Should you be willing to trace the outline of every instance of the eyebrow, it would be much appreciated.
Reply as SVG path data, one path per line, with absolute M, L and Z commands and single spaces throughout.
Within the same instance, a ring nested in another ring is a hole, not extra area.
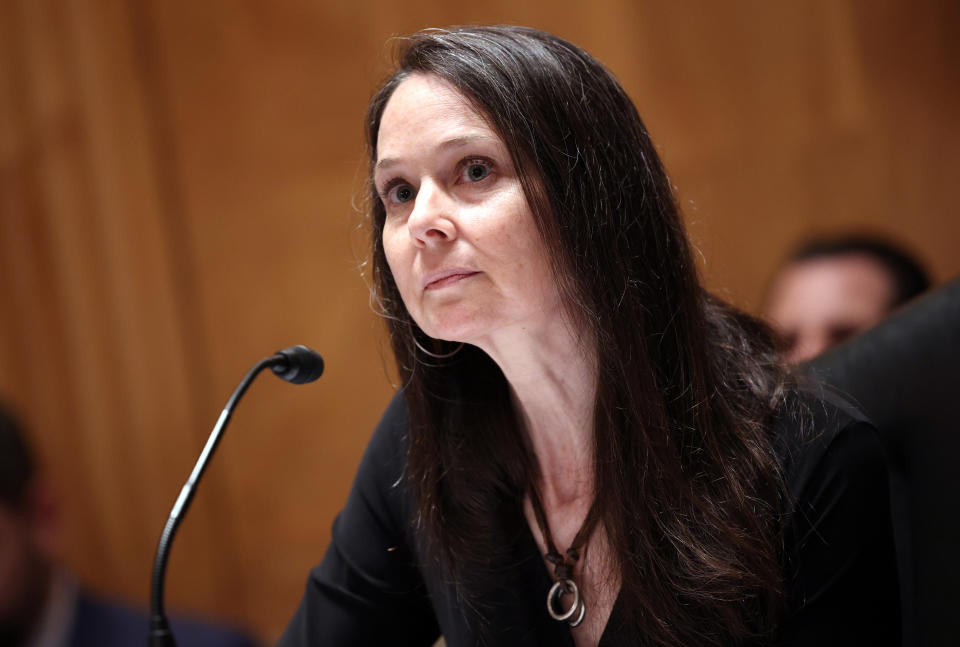
M 488 135 L 476 134 L 472 134 L 452 138 L 442 141 L 437 147 L 438 150 L 444 150 L 452 148 L 456 148 L 483 141 L 498 143 L 497 139 Z M 376 164 L 375 170 L 385 169 L 400 163 L 401 158 L 394 158 L 388 157 L 380 159 Z

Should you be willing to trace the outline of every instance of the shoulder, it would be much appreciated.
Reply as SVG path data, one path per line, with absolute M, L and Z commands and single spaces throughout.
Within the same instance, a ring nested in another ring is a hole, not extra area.
M 356 473 L 351 499 L 359 498 L 363 508 L 377 510 L 380 516 L 389 515 L 397 528 L 407 526 L 410 502 L 406 494 L 404 478 L 408 446 L 409 418 L 402 389 L 394 395 L 383 414 L 367 446 Z M 342 514 L 351 515 L 356 508 L 348 505 Z
M 794 500 L 829 482 L 839 479 L 849 483 L 853 479 L 886 480 L 885 453 L 876 430 L 866 416 L 841 394 L 827 386 L 808 381 L 789 393 L 774 425 L 774 442 L 789 493 Z
M 889 507 L 888 474 L 884 450 L 874 426 L 843 397 L 825 387 L 811 386 L 792 393 L 775 429 L 788 493 L 788 512 L 785 530 L 785 569 L 788 610 L 781 627 L 782 644 L 890 644 L 900 638 L 899 586 Z
M 146 613 L 129 605 L 106 599 L 81 591 L 78 596 L 70 647 L 109 647 L 144 643 L 147 639 L 149 623 Z M 255 643 L 241 633 L 217 624 L 182 618 L 173 618 L 170 623 L 178 645 L 182 647 L 253 647 Z
M 147 632 L 146 615 L 126 605 L 104 599 L 82 590 L 77 597 L 71 645 L 73 647 L 84 647 L 96 645 L 106 645 L 124 639 L 132 640 L 136 638 L 145 639 Z
M 254 642 L 246 636 L 231 628 L 223 625 L 184 617 L 176 617 L 171 620 L 171 626 L 179 647 L 254 647 Z
M 408 439 L 408 418 L 402 390 L 396 394 L 387 407 L 370 440 L 358 467 L 346 504 L 334 521 L 328 554 L 320 568 L 322 577 L 334 577 L 329 571 L 345 563 L 358 570 L 378 574 L 375 579 L 397 583 L 397 589 L 409 588 L 413 576 L 409 569 L 416 561 L 416 539 L 415 506 L 410 493 L 405 473 Z
M 407 449 L 409 425 L 409 417 L 403 391 L 399 390 L 395 393 L 384 412 L 374 432 L 366 452 L 365 459 L 370 459 L 382 466 L 402 467 L 405 462 Z

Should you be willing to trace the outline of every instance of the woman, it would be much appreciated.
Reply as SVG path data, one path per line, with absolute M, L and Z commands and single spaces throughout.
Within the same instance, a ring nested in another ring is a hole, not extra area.
M 670 184 L 635 108 L 609 72 L 582 50 L 552 35 L 516 26 L 424 31 L 403 41 L 397 70 L 371 101 L 368 114 L 374 283 L 404 384 L 373 437 L 323 563 L 312 572 L 305 597 L 281 644 L 431 644 L 441 632 L 449 645 L 708 645 L 759 643 L 897 642 L 899 634 L 897 586 L 881 453 L 873 431 L 849 409 L 789 389 L 763 327 L 711 298 L 700 286 Z

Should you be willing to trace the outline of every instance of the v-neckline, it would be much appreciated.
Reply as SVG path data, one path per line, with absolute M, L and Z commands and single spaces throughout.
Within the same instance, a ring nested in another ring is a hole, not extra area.
M 531 588 L 542 590 L 541 614 L 556 628 L 550 635 L 555 640 L 562 640 L 563 647 L 576 647 L 572 633 L 572 629 L 567 622 L 556 621 L 548 615 L 546 608 L 546 599 L 547 593 L 554 582 L 528 522 L 521 509 L 520 517 L 523 525 L 521 550 L 524 557 L 523 564 L 527 565 L 523 570 L 523 575 L 530 578 Z M 608 636 L 611 627 L 619 623 L 621 600 L 620 590 L 618 591 L 612 608 L 600 636 L 597 647 L 614 647 L 616 642 L 612 635 Z M 533 559 L 525 559 L 532 555 Z

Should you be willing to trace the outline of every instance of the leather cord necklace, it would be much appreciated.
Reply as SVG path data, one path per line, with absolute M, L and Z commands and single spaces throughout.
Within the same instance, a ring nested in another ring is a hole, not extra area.
M 532 484 L 529 490 L 530 501 L 540 530 L 547 548 L 545 559 L 554 566 L 555 581 L 549 590 L 546 601 L 547 610 L 551 617 L 560 622 L 568 622 L 571 627 L 577 627 L 585 617 L 586 605 L 574 580 L 574 568 L 580 556 L 586 554 L 586 544 L 597 521 L 596 505 L 592 504 L 588 513 L 565 555 L 561 555 L 554 544 L 540 497 L 536 485 Z M 565 610 L 558 606 L 567 595 L 573 595 L 572 604 Z

